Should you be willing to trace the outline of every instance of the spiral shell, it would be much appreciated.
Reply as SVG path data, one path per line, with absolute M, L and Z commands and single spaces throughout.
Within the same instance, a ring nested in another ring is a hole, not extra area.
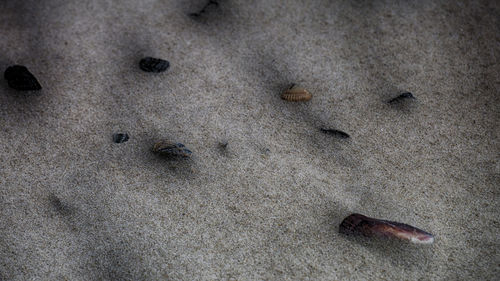
M 312 98 L 311 92 L 310 94 L 308 91 L 301 87 L 297 86 L 292 86 L 292 87 L 286 90 L 281 94 L 281 99 L 289 101 L 293 102 L 308 101 Z
M 153 152 L 155 152 L 165 156 L 176 157 L 190 157 L 192 153 L 189 149 L 186 148 L 184 144 L 178 143 L 174 143 L 170 141 L 166 140 L 164 140 L 157 142 L 153 147 Z

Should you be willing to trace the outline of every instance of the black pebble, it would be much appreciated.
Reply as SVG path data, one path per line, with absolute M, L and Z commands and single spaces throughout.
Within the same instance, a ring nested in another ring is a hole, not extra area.
M 33 74 L 31 74 L 25 66 L 19 65 L 15 65 L 7 68 L 4 73 L 4 77 L 7 81 L 9 86 L 14 89 L 22 91 L 29 91 L 39 90 L 43 89 Z
M 123 143 L 127 141 L 128 141 L 129 137 L 127 133 L 117 133 L 113 135 L 113 142 L 118 143 Z
M 398 96 L 388 101 L 388 103 L 393 103 L 401 101 L 405 99 L 415 99 L 415 97 L 411 94 L 413 93 L 408 92 L 404 92 Z
M 322 128 L 320 129 L 323 133 L 333 135 L 342 138 L 350 138 L 349 134 L 346 133 L 342 131 L 334 129 L 326 129 Z
M 157 73 L 166 71 L 169 68 L 170 64 L 168 61 L 162 59 L 149 57 L 144 57 L 146 58 L 141 59 L 139 65 L 142 70 L 146 72 L 152 72 Z

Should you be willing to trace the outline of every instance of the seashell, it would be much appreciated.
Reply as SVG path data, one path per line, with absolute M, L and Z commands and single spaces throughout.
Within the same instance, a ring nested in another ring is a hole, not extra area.
M 290 102 L 308 101 L 312 98 L 312 96 L 308 91 L 301 87 L 293 85 L 293 86 L 286 90 L 280 95 L 283 100 L 292 101 Z
M 113 142 L 116 143 L 123 143 L 129 140 L 129 137 L 127 133 L 117 133 L 113 135 Z
M 146 58 L 141 59 L 139 65 L 142 70 L 146 72 L 152 72 L 157 73 L 166 71 L 169 68 L 170 64 L 168 61 L 162 59 L 149 57 L 144 57 Z
M 406 99 L 417 99 L 411 94 L 413 93 L 408 92 L 404 92 L 398 96 L 388 101 L 388 103 L 395 103 L 400 102 Z
M 378 219 L 372 218 L 359 214 L 352 214 L 343 220 L 339 227 L 339 232 L 345 234 L 362 235 L 368 237 L 378 237 L 393 238 L 407 241 L 418 244 L 431 244 L 435 241 L 433 235 L 415 227 L 402 223 Z
M 342 138 L 350 138 L 349 134 L 346 133 L 342 131 L 334 129 L 327 129 L 321 128 L 320 130 L 324 133 L 336 136 Z
M 178 143 L 174 143 L 167 140 L 163 140 L 158 142 L 153 146 L 153 152 L 159 153 L 159 154 L 172 157 L 190 157 L 192 153 L 189 149 L 186 148 L 184 144 Z
M 29 72 L 29 71 L 25 66 L 19 65 L 14 65 L 7 68 L 4 73 L 4 77 L 7 81 L 9 86 L 14 89 L 22 91 L 27 91 L 39 90 L 43 89 L 33 74 Z

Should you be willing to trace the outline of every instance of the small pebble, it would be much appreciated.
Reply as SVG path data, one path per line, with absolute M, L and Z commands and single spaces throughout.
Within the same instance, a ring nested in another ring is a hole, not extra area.
M 155 152 L 165 156 L 176 157 L 184 157 L 186 158 L 191 156 L 192 152 L 188 149 L 183 144 L 179 143 L 174 143 L 167 140 L 163 140 L 158 142 L 153 146 L 153 152 Z
M 311 100 L 312 96 L 308 91 L 301 87 L 293 85 L 293 86 L 286 90 L 281 94 L 281 99 L 293 102 L 307 101 Z
M 433 235 L 415 227 L 405 224 L 397 222 L 372 218 L 359 214 L 352 214 L 343 220 L 339 227 L 339 232 L 344 234 L 353 235 L 362 235 L 366 237 L 392 238 L 407 241 L 418 244 L 431 244 L 435 241 Z
M 398 96 L 388 101 L 388 103 L 394 103 L 402 101 L 406 99 L 417 99 L 411 94 L 413 93 L 408 92 L 404 92 Z
M 126 133 L 115 133 L 113 136 L 113 142 L 116 143 L 123 143 L 128 141 L 129 139 L 129 135 Z
M 334 129 L 327 129 L 321 128 L 320 130 L 324 133 L 331 135 L 333 135 L 342 138 L 350 138 L 350 135 L 342 131 Z
M 139 65 L 142 70 L 146 72 L 151 72 L 158 73 L 166 71 L 169 68 L 170 64 L 168 61 L 162 59 L 149 57 L 144 57 L 146 58 L 141 59 Z
M 31 91 L 39 90 L 43 89 L 33 74 L 29 72 L 29 71 L 25 66 L 19 65 L 14 65 L 7 68 L 4 73 L 4 77 L 7 81 L 9 86 L 14 89 L 21 91 Z

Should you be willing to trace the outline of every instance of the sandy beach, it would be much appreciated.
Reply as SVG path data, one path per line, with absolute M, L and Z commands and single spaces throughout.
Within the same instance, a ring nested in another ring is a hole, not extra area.
M 42 85 L 41 91 L 21 92 L 10 88 L 3 77 L 0 87 L 0 280 L 494 280 L 500 276 L 500 4 L 496 1 L 429 1 L 221 0 L 206 6 L 209 1 L 145 0 L 141 1 L 1 0 L 0 5 L 0 70 L 16 64 L 26 66 Z M 339 223 L 353 213 L 405 223 L 434 234 L 432 245 L 418 245 L 404 242 L 351 236 L 339 233 Z M 155 142 L 164 139 L 184 144 L 193 154 L 186 159 L 160 157 L 151 150 Z M 282 101 L 280 94 L 294 83 L 313 94 L 309 102 Z M 169 60 L 170 68 L 162 73 L 144 72 L 138 62 L 147 56 Z M 388 104 L 388 100 L 408 91 L 416 98 Z M 349 139 L 322 132 L 321 128 L 345 131 Z M 128 142 L 113 143 L 113 134 L 127 132 Z

